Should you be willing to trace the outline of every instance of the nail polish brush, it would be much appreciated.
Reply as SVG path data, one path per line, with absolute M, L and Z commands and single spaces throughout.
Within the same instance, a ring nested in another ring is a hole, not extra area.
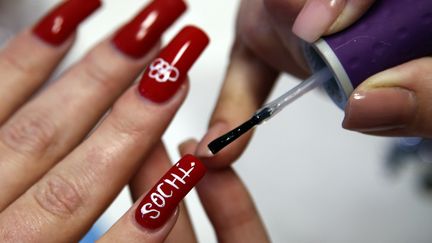
M 403 1 L 381 0 L 375 3 L 364 16 L 351 26 L 343 31 L 323 38 L 312 44 L 303 43 L 304 55 L 313 73 L 311 77 L 273 101 L 269 103 L 259 110 L 247 121 L 231 131 L 211 142 L 208 147 L 213 154 L 217 153 L 249 130 L 273 117 L 289 104 L 309 91 L 322 85 L 332 99 L 340 108 L 344 107 L 353 90 L 369 77 L 377 73 L 415 59 L 432 55 L 432 0 Z
M 208 147 L 213 154 L 215 154 L 245 133 L 255 127 L 272 118 L 281 111 L 287 106 L 294 101 L 315 88 L 321 85 L 322 83 L 331 79 L 332 75 L 329 69 L 325 68 L 317 72 L 308 79 L 302 82 L 295 87 L 274 100 L 266 105 L 260 109 L 248 120 L 236 128 L 232 130 L 226 134 L 211 142 Z

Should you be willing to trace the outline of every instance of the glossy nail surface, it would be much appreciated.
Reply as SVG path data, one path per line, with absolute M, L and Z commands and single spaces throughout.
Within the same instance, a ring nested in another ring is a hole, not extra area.
M 33 32 L 37 36 L 44 41 L 55 46 L 60 45 L 66 41 L 75 31 L 79 24 L 83 21 L 101 6 L 100 0 L 67 0 L 58 6 L 49 13 L 34 27 Z
M 338 15 L 342 10 L 345 4 L 345 0 L 308 0 L 297 17 L 294 23 L 293 28 L 293 32 L 299 37 L 306 41 L 311 42 L 315 41 L 323 34 L 327 31 L 336 19 Z
M 180 202 L 201 179 L 206 174 L 206 169 L 198 159 L 191 155 L 186 155 L 167 172 L 155 185 L 142 200 L 135 213 L 135 218 L 138 223 L 145 228 L 152 229 L 156 229 L 162 226 L 170 217 Z
M 345 110 L 346 114 L 343 124 L 344 128 L 357 131 L 364 132 L 382 131 L 401 128 L 405 127 L 414 117 L 417 105 L 415 94 L 411 91 L 400 88 L 379 88 L 365 91 L 360 91 L 352 95 Z
M 153 102 L 160 103 L 164 102 L 171 98 L 185 81 L 188 71 L 204 50 L 209 42 L 209 38 L 203 31 L 196 27 L 191 26 L 187 26 L 179 32 L 169 44 L 162 50 L 157 58 L 148 66 L 141 79 L 139 87 L 140 94 Z
M 176 21 L 187 8 L 186 3 L 182 0 L 156 0 L 151 2 L 133 19 L 119 30 L 113 39 L 113 42 L 120 51 L 132 57 L 137 58 L 144 56 L 159 40 L 164 31 Z

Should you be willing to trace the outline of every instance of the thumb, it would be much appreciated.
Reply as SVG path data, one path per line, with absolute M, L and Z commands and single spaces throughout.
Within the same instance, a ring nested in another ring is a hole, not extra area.
M 395 136 L 409 136 L 432 137 L 432 57 L 426 57 L 424 58 L 412 61 L 380 73 L 371 77 L 360 85 L 351 96 L 345 110 L 346 114 L 343 124 L 344 128 L 376 135 Z
M 293 33 L 308 42 L 313 42 L 323 35 L 337 32 L 349 26 L 362 16 L 375 1 L 376 0 L 307 0 L 305 4 L 295 20 L 293 27 Z

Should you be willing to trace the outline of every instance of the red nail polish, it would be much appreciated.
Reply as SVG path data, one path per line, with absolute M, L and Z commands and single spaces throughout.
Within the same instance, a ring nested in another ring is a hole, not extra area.
M 209 38 L 203 31 L 196 27 L 188 26 L 181 30 L 167 46 L 160 52 L 159 57 L 154 60 L 147 68 L 142 77 L 139 87 L 139 91 L 141 95 L 155 102 L 160 103 L 165 102 L 175 94 L 185 80 L 188 71 L 204 50 L 209 42 Z
M 144 198 L 136 210 L 135 215 L 136 221 L 142 226 L 149 229 L 156 229 L 162 226 L 170 217 L 180 202 L 201 179 L 206 174 L 206 169 L 202 163 L 195 157 L 191 155 L 186 155 L 166 173 L 152 189 L 148 193 Z
M 97 9 L 101 6 L 100 0 L 69 0 L 64 2 L 54 9 L 48 14 L 34 27 L 33 32 L 44 41 L 53 45 L 60 45 L 69 38 L 71 34 L 75 31 L 79 24 L 89 16 Z
M 113 42 L 119 50 L 128 55 L 135 58 L 139 58 L 145 55 L 158 41 L 165 30 L 175 22 L 187 8 L 186 3 L 182 0 L 155 0 L 149 4 L 131 21 L 124 26 L 118 31 L 113 39 Z

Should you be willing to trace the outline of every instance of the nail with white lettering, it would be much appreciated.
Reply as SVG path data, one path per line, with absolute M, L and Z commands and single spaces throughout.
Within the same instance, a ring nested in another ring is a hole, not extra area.
M 167 172 L 145 196 L 136 210 L 135 214 L 135 218 L 138 223 L 145 228 L 152 229 L 156 229 L 164 225 L 174 212 L 180 202 L 201 179 L 206 174 L 206 169 L 202 163 L 195 157 L 191 155 L 186 155 Z

